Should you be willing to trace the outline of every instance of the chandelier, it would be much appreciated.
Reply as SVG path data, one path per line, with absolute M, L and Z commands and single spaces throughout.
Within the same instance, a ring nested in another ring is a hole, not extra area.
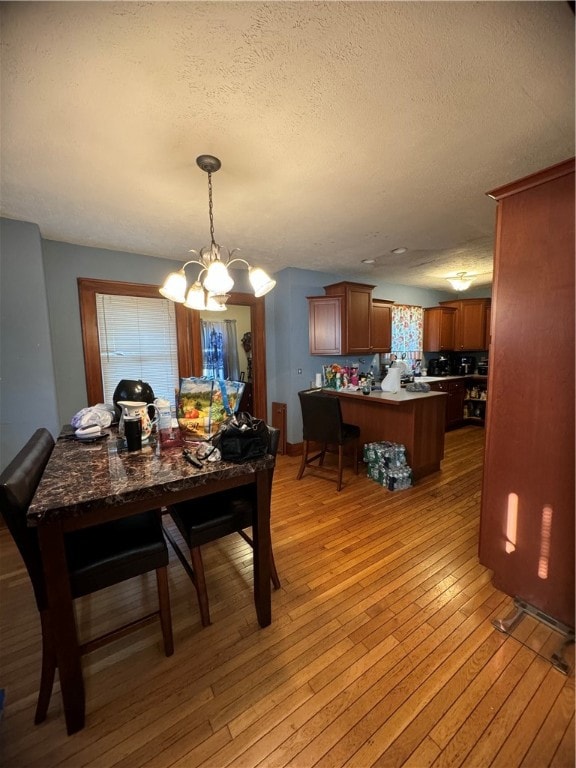
M 210 155 L 201 155 L 196 160 L 197 165 L 208 174 L 208 188 L 210 235 L 210 244 L 199 251 L 191 250 L 198 258 L 187 261 L 179 271 L 170 273 L 159 290 L 163 297 L 192 309 L 224 312 L 234 281 L 229 272 L 229 267 L 236 262 L 243 262 L 248 268 L 250 281 L 255 297 L 262 297 L 274 288 L 276 283 L 263 269 L 251 266 L 246 260 L 238 257 L 232 258 L 239 249 L 229 250 L 215 242 L 214 229 L 212 191 L 212 174 L 220 169 L 221 163 L 219 159 Z M 185 269 L 190 264 L 199 265 L 201 269 L 194 282 L 189 289 Z
M 473 276 L 468 275 L 468 277 L 466 272 L 458 272 L 455 278 L 446 278 L 455 290 L 459 291 L 463 291 L 467 290 L 470 286 L 473 280 Z

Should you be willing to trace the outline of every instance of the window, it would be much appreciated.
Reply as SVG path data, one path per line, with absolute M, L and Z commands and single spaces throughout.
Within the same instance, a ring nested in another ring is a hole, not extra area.
M 143 380 L 150 385 L 156 396 L 162 396 L 172 400 L 175 391 L 179 386 L 175 313 L 174 303 L 165 299 L 112 295 L 96 293 L 97 317 L 104 402 L 112 403 L 114 390 L 121 379 Z
M 392 339 L 391 348 L 393 353 L 400 355 L 408 361 L 422 358 L 423 354 L 423 308 L 419 306 L 407 305 L 393 305 L 392 310 Z
M 203 375 L 223 379 L 238 380 L 240 375 L 239 370 L 236 320 L 212 321 L 201 320 L 202 336 L 203 366 Z
M 122 378 L 139 378 L 150 383 L 155 393 L 170 397 L 180 377 L 193 375 L 193 366 L 201 370 L 201 351 L 199 343 L 193 346 L 190 340 L 200 336 L 198 316 L 180 305 L 174 304 L 161 297 L 156 286 L 78 278 L 88 405 L 111 401 L 115 387 Z

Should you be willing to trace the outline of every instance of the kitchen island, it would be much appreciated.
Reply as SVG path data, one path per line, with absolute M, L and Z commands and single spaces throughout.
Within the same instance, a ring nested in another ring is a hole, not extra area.
M 403 388 L 397 393 L 389 393 L 376 390 L 365 396 L 360 391 L 344 390 L 335 390 L 327 388 L 322 391 L 340 398 L 344 421 L 358 425 L 360 429 L 360 443 L 387 441 L 401 443 L 406 447 L 407 460 L 416 480 L 440 469 L 440 463 L 444 455 L 445 414 L 447 395 L 442 392 L 408 392 Z

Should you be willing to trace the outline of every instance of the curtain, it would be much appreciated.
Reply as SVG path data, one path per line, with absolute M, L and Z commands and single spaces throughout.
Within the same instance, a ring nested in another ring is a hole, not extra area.
M 239 380 L 239 364 L 237 340 L 236 320 L 212 321 L 207 321 L 201 320 L 203 360 L 203 375 L 221 379 Z
M 411 305 L 393 305 L 392 310 L 392 352 L 409 361 L 423 358 L 423 321 L 424 311 L 422 307 Z

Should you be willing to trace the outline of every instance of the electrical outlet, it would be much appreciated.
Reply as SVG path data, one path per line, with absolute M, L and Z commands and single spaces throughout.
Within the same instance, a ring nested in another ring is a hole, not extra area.
M 303 370 L 302 368 L 298 368 L 297 371 L 298 375 L 302 375 Z

